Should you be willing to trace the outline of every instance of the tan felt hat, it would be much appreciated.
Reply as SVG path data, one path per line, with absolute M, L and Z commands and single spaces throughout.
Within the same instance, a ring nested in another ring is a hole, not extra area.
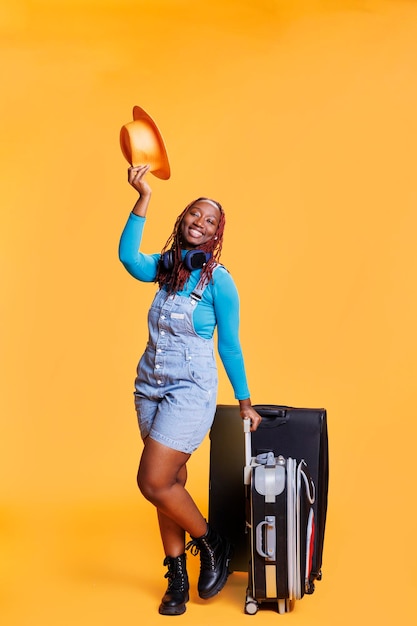
M 150 172 L 160 179 L 168 179 L 171 173 L 166 148 L 161 133 L 152 118 L 139 106 L 134 106 L 133 111 L 133 120 L 122 127 L 120 133 L 120 143 L 122 152 L 127 161 L 133 166 L 150 164 Z

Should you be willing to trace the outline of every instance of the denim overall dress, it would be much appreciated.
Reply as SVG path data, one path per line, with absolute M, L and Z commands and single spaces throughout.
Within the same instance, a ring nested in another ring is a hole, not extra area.
M 168 293 L 162 289 L 157 292 L 148 313 L 149 338 L 145 351 L 138 364 L 135 385 L 135 406 L 142 438 L 149 436 L 163 445 L 189 454 L 198 448 L 212 424 L 216 407 L 218 381 L 213 339 L 206 339 L 195 333 L 193 321 L 193 312 L 199 301 L 206 286 L 194 290 L 190 296 L 182 296 Z

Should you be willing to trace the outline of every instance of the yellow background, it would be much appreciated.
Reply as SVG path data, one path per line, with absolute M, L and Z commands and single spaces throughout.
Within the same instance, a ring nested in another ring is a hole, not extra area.
M 329 416 L 331 480 L 323 582 L 286 617 L 263 610 L 254 617 L 243 615 L 245 576 L 234 573 L 221 596 L 205 603 L 196 597 L 197 559 L 190 559 L 192 597 L 181 623 L 201 626 L 215 622 L 270 624 L 275 618 L 297 624 L 414 623 L 414 596 L 417 583 L 414 499 L 416 347 L 417 2 L 402 0 L 251 0 L 135 0 L 2 0 L 0 6 L 1 86 L 0 110 L 1 180 L 1 414 L 0 605 L 2 625 L 156 624 L 165 619 L 156 613 L 164 587 L 162 557 L 154 511 L 136 492 L 135 473 L 141 447 L 132 402 L 133 371 L 146 339 L 146 312 L 155 287 L 134 282 L 117 260 L 118 239 L 136 195 L 126 182 L 126 165 L 118 145 L 119 127 L 130 120 L 133 104 L 141 105 L 156 119 L 167 144 L 173 175 L 167 182 L 150 176 L 154 192 L 144 243 L 145 251 L 158 251 L 170 233 L 175 217 L 187 202 L 198 195 L 211 195 L 223 203 L 228 218 L 223 259 L 239 286 L 242 308 L 241 333 L 253 401 L 327 407 Z M 190 489 L 205 513 L 207 509 L 208 440 L 190 461 Z M 219 402 L 234 403 L 230 386 L 221 368 Z

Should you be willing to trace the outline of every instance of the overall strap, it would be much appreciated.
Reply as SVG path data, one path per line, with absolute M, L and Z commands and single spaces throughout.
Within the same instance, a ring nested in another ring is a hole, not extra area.
M 190 298 L 198 302 L 202 300 L 202 295 L 207 287 L 210 281 L 205 280 L 203 284 L 197 283 L 197 285 L 190 295 Z M 222 265 L 217 263 L 214 267 L 213 270 L 213 275 L 219 266 L 220 268 L 221 266 Z

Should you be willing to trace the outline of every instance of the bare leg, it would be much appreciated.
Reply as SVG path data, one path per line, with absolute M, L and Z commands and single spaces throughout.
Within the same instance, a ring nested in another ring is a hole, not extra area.
M 174 557 L 178 556 L 184 553 L 185 549 L 185 530 L 175 522 L 160 511 L 158 509 L 158 520 L 160 529 L 160 533 L 164 549 L 165 554 Z M 187 475 L 187 469 L 185 464 L 178 474 L 178 483 L 184 487 L 186 483 Z
M 207 530 L 207 523 L 184 486 L 186 477 L 186 464 L 190 455 L 172 449 L 148 437 L 146 440 L 138 471 L 138 485 L 144 497 L 152 503 L 158 510 L 162 538 L 166 552 L 170 556 L 177 556 L 178 549 L 182 551 L 185 539 L 184 530 L 194 537 L 199 537 L 205 534 Z

